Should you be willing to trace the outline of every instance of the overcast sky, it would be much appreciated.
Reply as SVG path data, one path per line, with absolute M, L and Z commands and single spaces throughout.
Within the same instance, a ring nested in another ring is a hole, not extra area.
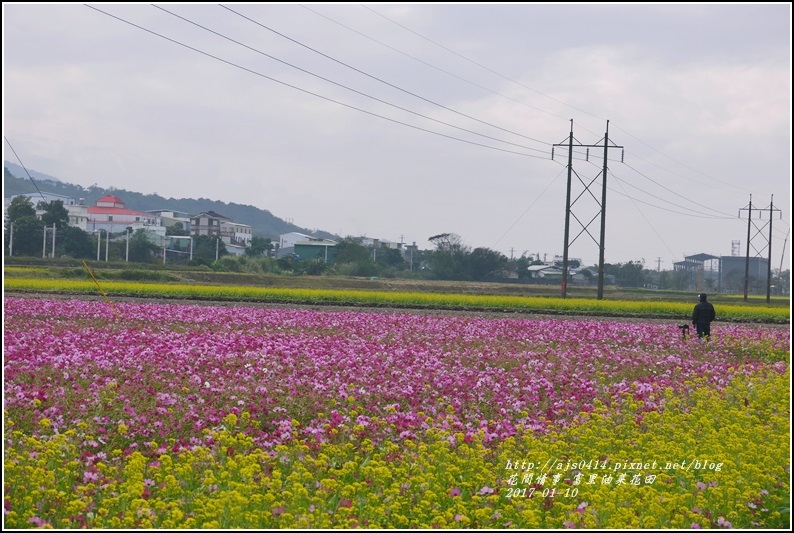
M 563 254 L 568 153 L 566 145 L 573 120 L 574 144 L 602 146 L 574 149 L 569 256 L 595 265 L 598 260 L 603 144 L 608 122 L 609 149 L 605 258 L 608 263 L 644 260 L 646 269 L 669 269 L 686 255 L 746 253 L 748 204 L 767 210 L 751 227 L 751 255 L 767 256 L 769 206 L 774 194 L 772 267 L 790 266 L 791 175 L 791 4 L 759 4 L 384 4 L 25 4 L 3 3 L 3 133 L 25 167 L 77 184 L 121 188 L 176 198 L 202 198 L 254 205 L 302 227 L 428 246 L 428 236 L 456 232 L 469 247 L 489 247 L 514 258 L 525 254 Z M 4 139 L 3 159 L 20 163 Z

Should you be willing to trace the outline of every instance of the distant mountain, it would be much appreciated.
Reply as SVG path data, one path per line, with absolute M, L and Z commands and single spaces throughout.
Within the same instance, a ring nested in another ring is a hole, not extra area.
M 113 188 L 105 189 L 95 185 L 87 188 L 77 185 L 70 184 L 56 178 L 27 169 L 37 184 L 32 183 L 22 167 L 6 161 L 4 170 L 3 191 L 4 197 L 35 192 L 37 187 L 42 191 L 84 200 L 86 205 L 94 205 L 99 198 L 108 194 L 119 196 L 127 208 L 144 212 L 155 210 L 169 210 L 187 213 L 192 215 L 208 211 L 213 211 L 229 218 L 236 222 L 252 226 L 254 236 L 270 239 L 274 242 L 278 242 L 280 235 L 291 232 L 298 232 L 313 235 L 320 238 L 338 239 L 340 237 L 328 232 L 311 230 L 299 227 L 275 216 L 267 210 L 261 209 L 254 206 L 216 201 L 204 198 L 194 199 L 183 198 L 181 199 L 167 198 L 157 195 L 145 195 L 137 192 Z
M 29 169 L 27 173 L 26 173 L 24 168 L 8 161 L 4 161 L 4 167 L 8 169 L 14 176 L 26 179 L 28 179 L 28 172 L 32 178 L 39 181 L 47 181 L 62 182 L 58 178 Z

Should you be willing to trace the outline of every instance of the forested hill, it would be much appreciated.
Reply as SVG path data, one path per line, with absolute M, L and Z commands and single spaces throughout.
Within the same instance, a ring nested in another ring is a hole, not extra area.
M 61 181 L 36 179 L 35 186 L 27 176 L 21 178 L 10 172 L 7 165 L 4 169 L 3 196 L 8 197 L 18 194 L 36 192 L 36 185 L 42 191 L 71 197 L 78 199 L 83 198 L 86 205 L 93 206 L 100 197 L 109 194 L 117 196 L 124 202 L 126 208 L 144 212 L 155 210 L 169 210 L 193 214 L 208 211 L 213 211 L 229 218 L 236 222 L 252 226 L 254 236 L 271 239 L 274 243 L 278 241 L 280 235 L 294 231 L 311 235 L 312 230 L 299 227 L 275 216 L 269 211 L 252 206 L 233 203 L 226 203 L 203 198 L 195 199 L 183 198 L 179 199 L 167 198 L 154 194 L 146 195 L 137 192 L 113 188 L 107 189 L 96 186 L 86 188 Z M 318 230 L 314 236 L 333 239 L 338 237 L 328 232 Z

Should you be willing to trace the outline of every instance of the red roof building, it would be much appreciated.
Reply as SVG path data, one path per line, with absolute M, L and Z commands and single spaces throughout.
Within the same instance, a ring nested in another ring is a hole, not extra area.
M 98 199 L 95 206 L 88 208 L 88 222 L 87 231 L 103 230 L 113 233 L 124 233 L 129 226 L 134 230 L 145 228 L 160 233 L 157 228 L 162 226 L 161 217 L 125 208 L 123 200 L 113 195 L 107 195 Z

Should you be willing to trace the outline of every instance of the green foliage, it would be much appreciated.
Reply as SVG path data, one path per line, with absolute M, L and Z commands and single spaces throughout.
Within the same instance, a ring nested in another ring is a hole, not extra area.
M 362 244 L 362 238 L 348 236 L 337 242 L 335 248 L 336 252 L 334 258 L 334 263 L 342 264 L 349 263 L 361 263 L 372 262 L 372 252 Z
M 12 200 L 7 210 L 8 221 L 14 223 L 21 218 L 31 216 L 35 217 L 36 211 L 32 201 L 26 196 L 15 196 Z
M 55 200 L 45 204 L 41 201 L 38 206 L 44 210 L 42 217 L 42 220 L 47 227 L 51 227 L 55 225 L 57 232 L 68 226 L 69 220 L 69 212 L 64 206 L 62 200 Z
M 344 276 L 348 276 L 369 277 L 377 274 L 377 268 L 375 264 L 371 262 L 354 262 L 342 263 L 334 262 L 333 269 L 333 274 Z
M 129 261 L 146 263 L 153 262 L 159 255 L 161 249 L 149 240 L 144 229 L 139 229 L 129 238 Z
M 306 274 L 315 276 L 323 274 L 328 268 L 328 263 L 321 259 L 312 259 L 305 262 L 305 270 Z
M 255 236 L 252 238 L 250 246 L 245 251 L 245 255 L 255 257 L 263 257 L 268 255 L 273 248 L 270 238 L 267 239 Z
M 428 254 L 427 262 L 434 278 L 438 279 L 459 280 L 483 280 L 496 277 L 500 270 L 505 269 L 508 265 L 508 258 L 501 253 L 488 248 L 480 247 L 473 250 L 463 244 L 461 239 L 458 235 L 451 233 L 445 233 L 428 238 L 433 243 L 436 249 Z M 526 258 L 522 258 L 522 263 L 527 262 Z
M 57 232 L 56 241 L 56 250 L 60 256 L 64 256 L 81 259 L 89 259 L 93 257 L 95 247 L 90 235 L 79 228 L 70 226 L 66 226 Z
M 406 263 L 400 250 L 392 248 L 380 248 L 375 253 L 376 263 L 379 265 L 381 272 L 387 268 L 391 268 L 396 270 L 405 268 Z
M 610 264 L 605 262 L 604 269 L 604 273 L 615 276 L 615 283 L 620 286 L 633 287 L 641 287 L 650 282 L 650 275 L 649 271 L 645 270 L 641 262 L 630 261 L 626 263 Z M 682 285 L 681 290 L 687 288 Z
M 490 277 L 493 278 L 499 270 L 505 268 L 508 261 L 506 256 L 496 251 L 486 248 L 476 248 L 471 253 L 466 256 L 465 260 L 469 277 L 475 280 L 483 280 Z
M 19 217 L 13 222 L 13 232 L 6 232 L 5 239 L 5 245 L 6 249 L 12 248 L 13 255 L 18 256 L 41 256 L 43 248 L 44 223 L 33 214 Z
M 183 224 L 178 222 L 172 226 L 166 228 L 166 236 L 185 236 L 185 237 L 190 235 L 188 231 L 184 229 Z
M 194 238 L 193 258 L 206 260 L 211 262 L 218 258 L 222 257 L 228 254 L 224 243 L 219 237 L 214 236 L 201 235 Z
M 155 270 L 133 269 L 126 269 L 119 272 L 116 276 L 111 277 L 123 280 L 138 281 L 172 281 L 174 278 L 169 273 Z

